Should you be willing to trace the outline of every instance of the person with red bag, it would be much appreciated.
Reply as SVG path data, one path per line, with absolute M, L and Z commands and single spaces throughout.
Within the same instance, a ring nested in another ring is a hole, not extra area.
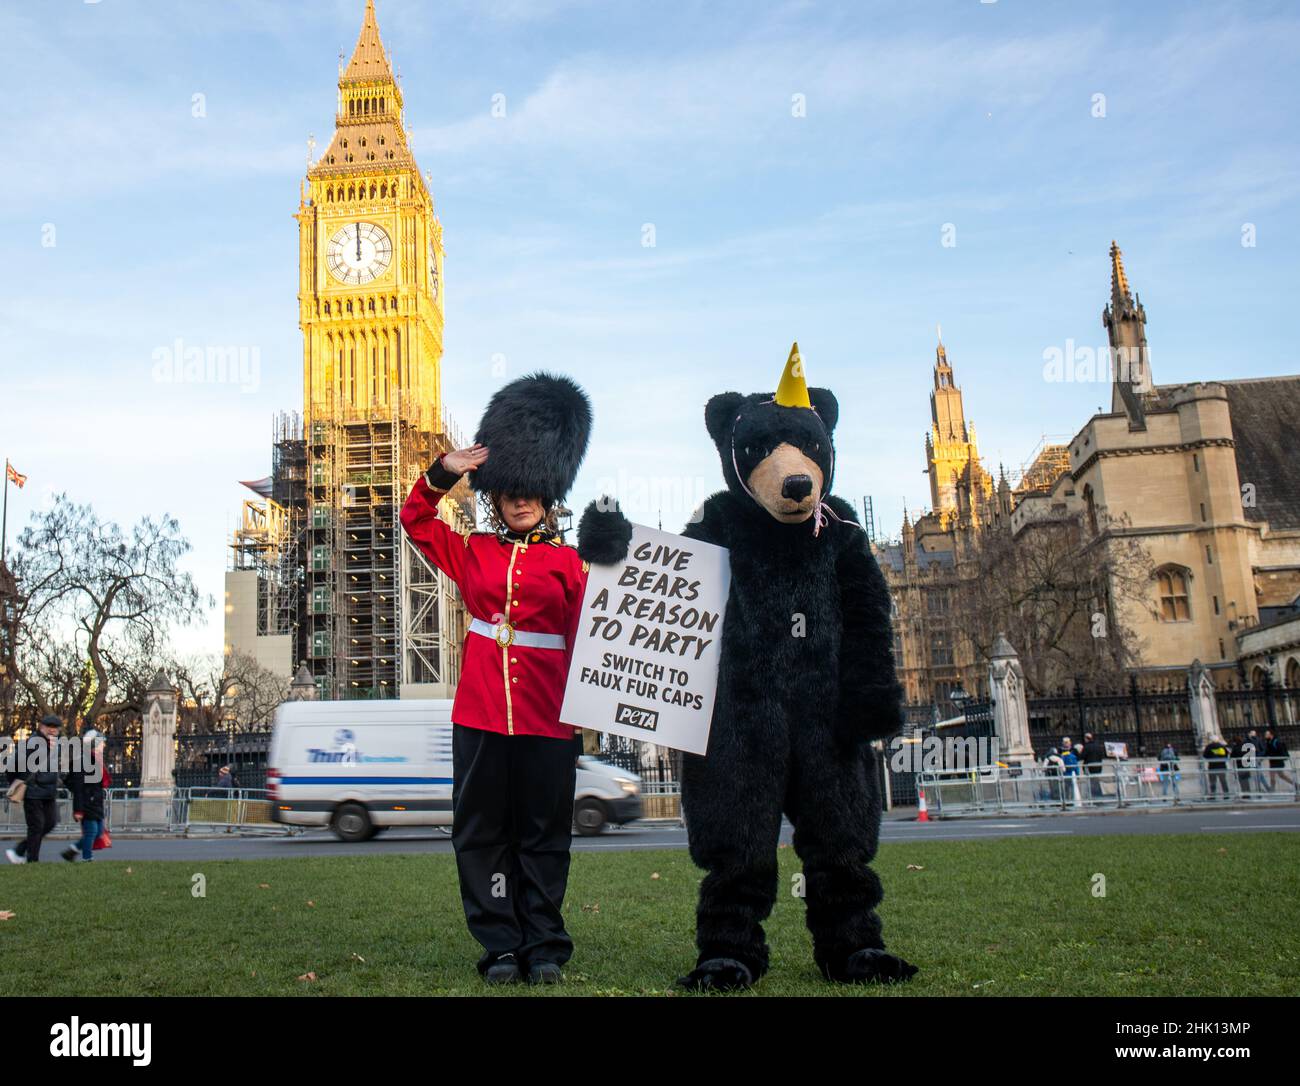
M 80 770 L 69 773 L 66 782 L 73 795 L 73 818 L 81 824 L 82 836 L 79 845 L 70 846 L 60 854 L 67 862 L 88 862 L 93 860 L 93 850 L 100 847 L 99 840 L 107 835 L 105 820 L 105 795 L 113 780 L 104 759 L 105 736 L 94 728 L 85 730 L 82 736 L 82 765 Z
M 457 584 L 472 620 L 465 636 L 462 671 L 453 706 L 453 843 L 467 928 L 484 949 L 477 968 L 487 983 L 557 983 L 574 947 L 561 913 L 568 877 L 579 732 L 558 719 L 588 572 L 587 554 L 564 543 L 556 525 L 557 507 L 573 482 L 586 450 L 592 414 L 585 392 L 568 378 L 538 373 L 513 381 L 493 395 L 470 448 L 444 453 L 415 483 L 400 514 L 403 530 L 423 555 Z M 439 502 L 466 472 L 493 530 L 459 534 L 438 516 Z

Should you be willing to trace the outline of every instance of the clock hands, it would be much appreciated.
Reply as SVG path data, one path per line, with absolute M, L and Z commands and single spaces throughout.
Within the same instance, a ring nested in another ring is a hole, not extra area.
M 356 258 L 359 265 L 362 259 L 361 238 L 360 229 L 361 225 L 359 222 L 356 226 Z

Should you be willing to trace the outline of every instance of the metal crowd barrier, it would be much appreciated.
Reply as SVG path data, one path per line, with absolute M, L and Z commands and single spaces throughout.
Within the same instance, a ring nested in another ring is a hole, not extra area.
M 175 789 L 169 801 L 143 795 L 141 789 L 112 788 L 106 793 L 105 820 L 111 832 L 159 831 L 183 833 L 191 829 L 213 832 L 262 832 L 284 834 L 300 832 L 300 828 L 284 826 L 273 821 L 267 792 L 263 789 L 228 789 L 197 787 Z M 26 827 L 22 804 L 0 800 L 0 837 L 25 837 Z M 74 820 L 70 795 L 58 798 L 58 822 L 52 834 L 80 834 L 79 824 Z
M 1183 758 L 1172 771 L 1156 758 L 1102 763 L 1101 772 L 1091 773 L 1082 765 L 1073 773 L 1051 773 L 1043 765 L 1023 768 L 998 766 L 924 771 L 918 774 L 918 787 L 924 791 L 928 813 L 939 818 L 1002 813 L 1154 808 L 1221 803 L 1300 803 L 1300 779 L 1294 755 L 1288 757 L 1283 766 L 1263 765 L 1241 769 L 1229 760 L 1226 770 L 1211 769 L 1202 759 Z

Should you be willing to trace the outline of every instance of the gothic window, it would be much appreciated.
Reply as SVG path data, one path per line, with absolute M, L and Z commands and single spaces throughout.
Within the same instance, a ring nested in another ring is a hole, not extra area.
M 1189 621 L 1190 617 L 1189 575 L 1187 570 L 1177 567 L 1167 566 L 1155 571 L 1160 608 L 1160 620 L 1165 622 Z
M 370 313 L 375 313 L 375 301 L 373 297 L 369 299 L 368 308 Z
M 349 314 L 353 313 L 353 304 L 350 298 L 346 303 L 346 310 Z
M 324 312 L 326 316 L 330 315 L 331 311 L 331 306 L 329 301 L 324 302 Z
M 943 632 L 934 632 L 930 638 L 930 654 L 932 667 L 951 666 L 953 662 L 952 653 L 947 634 Z
M 1287 661 L 1285 676 L 1285 683 L 1287 688 L 1293 690 L 1300 686 L 1300 659 L 1293 657 Z
M 1090 484 L 1085 486 L 1084 491 L 1084 497 L 1087 509 L 1087 520 L 1090 531 L 1094 534 L 1098 534 L 1098 521 L 1094 493 Z
M 385 98 L 381 96 L 379 99 L 379 111 L 381 114 L 385 112 L 386 105 L 385 102 Z M 382 143 L 382 137 L 381 140 Z

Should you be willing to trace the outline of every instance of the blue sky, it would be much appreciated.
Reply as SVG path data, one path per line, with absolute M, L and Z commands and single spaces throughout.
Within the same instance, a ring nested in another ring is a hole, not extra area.
M 1044 351 L 1103 344 L 1112 236 L 1145 306 L 1157 382 L 1296 373 L 1292 330 L 1300 207 L 1296 103 L 1300 13 L 1295 5 L 936 0 L 901 3 L 587 3 L 576 0 L 378 0 L 381 32 L 400 69 L 416 156 L 431 178 L 447 245 L 444 392 L 450 414 L 470 433 L 492 388 L 535 367 L 565 370 L 587 386 L 596 406 L 596 433 L 572 502 L 616 484 L 635 518 L 677 531 L 692 505 L 721 483 L 717 458 L 702 428 L 702 405 L 715 391 L 772 389 L 792 339 L 799 339 L 811 382 L 832 387 L 842 403 L 836 490 L 857 502 L 870 493 L 887 534 L 928 501 L 923 455 L 936 327 L 939 323 L 988 467 L 1021 465 L 1044 435 L 1068 437 L 1110 396 L 1106 385 L 1044 382 Z M 0 259 L 9 273 L 0 296 L 0 448 L 32 482 L 10 496 L 10 536 L 59 490 L 124 523 L 167 510 L 196 547 L 188 563 L 203 589 L 220 599 L 227 543 L 244 495 L 236 480 L 269 473 L 272 415 L 302 403 L 295 211 L 311 133 L 322 150 L 332 129 L 338 51 L 352 52 L 363 0 L 55 0 L 37 5 L 3 0 L 6 197 L 0 205 Z M 154 380 L 154 352 L 176 342 L 257 348 L 257 383 L 175 384 Z M 220 651 L 220 613 L 179 637 L 185 651 Z M 1257 245 L 1242 246 L 1243 224 L 1254 224 Z M 506 117 L 490 115 L 496 94 L 505 95 Z

